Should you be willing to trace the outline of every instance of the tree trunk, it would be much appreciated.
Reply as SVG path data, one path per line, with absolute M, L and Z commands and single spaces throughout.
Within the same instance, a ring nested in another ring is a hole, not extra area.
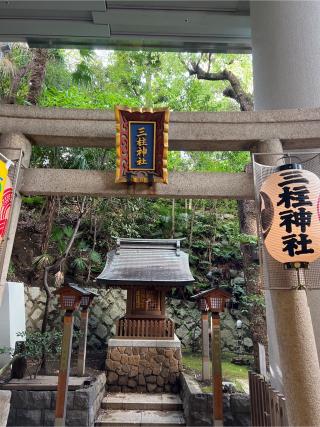
M 171 220 L 172 218 L 171 225 L 171 238 L 174 238 L 175 232 L 175 199 L 172 199 L 172 211 Z
M 56 212 L 56 196 L 48 196 L 47 198 L 44 225 L 41 248 L 41 253 L 43 254 L 47 253 L 51 234 L 55 216 Z
M 97 240 L 97 217 L 95 212 L 94 214 L 93 221 L 92 220 L 90 226 L 92 226 L 92 222 L 94 225 L 93 234 L 94 232 L 93 239 L 92 252 L 94 252 L 96 248 Z M 92 262 L 91 257 L 90 257 L 88 269 L 88 272 L 86 281 L 87 283 L 89 282 L 91 278 Z M 95 203 L 93 203 L 93 208 L 95 205 Z
M 33 50 L 33 55 L 31 72 L 29 90 L 27 100 L 30 104 L 36 105 L 41 94 L 42 89 L 45 77 L 46 67 L 47 62 L 49 54 L 47 49 L 37 48 Z
M 262 288 L 262 279 L 260 273 L 260 266 L 253 261 L 254 256 L 253 255 L 255 248 L 250 244 L 241 244 L 241 248 L 243 260 L 243 266 L 246 283 L 246 292 L 249 297 L 254 296 L 249 310 L 250 330 L 253 342 L 254 362 L 254 369 L 259 373 L 259 349 L 258 344 L 261 343 L 266 348 L 266 358 L 267 356 L 268 340 L 267 336 L 265 308 L 264 303 L 264 296 Z M 256 236 L 257 234 L 256 211 L 255 202 L 252 200 L 242 200 L 238 202 L 238 208 L 240 227 L 241 233 Z M 246 172 L 248 173 L 253 169 L 251 164 L 246 167 Z
M 189 210 L 190 208 L 192 209 L 191 216 L 190 224 L 189 241 L 189 251 L 193 250 L 192 249 L 193 239 L 193 232 L 195 217 L 196 213 L 197 201 L 192 205 L 192 199 L 190 199 Z

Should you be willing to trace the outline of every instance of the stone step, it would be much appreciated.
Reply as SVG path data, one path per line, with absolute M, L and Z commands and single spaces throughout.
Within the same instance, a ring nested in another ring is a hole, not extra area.
M 101 405 L 101 409 L 114 410 L 158 410 L 173 411 L 182 410 L 182 402 L 179 395 L 163 393 L 164 394 L 151 394 L 129 393 L 108 393 L 104 398 Z
M 143 411 L 135 410 L 105 410 L 101 409 L 95 424 L 96 427 L 124 427 L 141 426 L 164 427 L 178 427 L 185 426 L 185 420 L 182 411 L 159 411 L 141 410 Z

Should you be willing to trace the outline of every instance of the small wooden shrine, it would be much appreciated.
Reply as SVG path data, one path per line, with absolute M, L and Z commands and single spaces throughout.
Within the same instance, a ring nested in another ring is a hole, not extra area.
M 97 282 L 109 288 L 113 287 L 127 289 L 127 304 L 125 316 L 117 321 L 117 338 L 141 338 L 174 339 L 174 325 L 171 319 L 166 318 L 165 309 L 165 297 L 167 292 L 173 288 L 186 286 L 194 281 L 189 266 L 188 255 L 180 249 L 180 239 L 131 239 L 119 238 L 116 249 L 108 253 L 105 269 L 97 278 Z

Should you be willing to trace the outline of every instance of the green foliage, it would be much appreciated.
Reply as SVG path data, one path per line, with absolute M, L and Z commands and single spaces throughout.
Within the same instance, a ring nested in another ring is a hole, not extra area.
M 59 227 L 57 226 L 53 227 L 52 233 L 51 236 L 51 240 L 55 242 L 57 244 L 57 248 L 60 255 L 64 254 L 65 251 L 74 231 L 73 227 L 68 225 L 68 226 Z
M 4 347 L 0 347 L 0 355 L 3 354 L 8 354 L 12 355 L 14 350 L 13 349 L 9 347 L 3 346 Z
M 15 277 L 16 270 L 15 269 L 15 264 L 14 266 L 13 262 L 11 258 L 9 265 L 9 267 L 7 275 L 7 280 L 11 280 L 14 281 Z
M 43 333 L 39 332 L 29 332 L 31 331 L 17 333 L 17 337 L 21 338 L 21 340 L 25 341 L 25 348 L 21 355 L 26 357 L 27 361 L 28 359 L 34 367 L 33 375 L 35 379 L 41 366 L 43 360 L 47 355 L 54 356 L 58 356 L 60 354 L 61 348 L 62 332 L 54 330 Z M 30 379 L 32 376 L 29 370 Z
M 265 307 L 265 300 L 263 295 L 259 295 L 255 294 L 249 295 L 244 292 L 241 299 L 241 311 L 243 315 L 248 315 L 254 306 L 255 307 L 259 306 L 261 307 Z
M 242 392 L 244 391 L 243 386 L 248 387 L 248 372 L 249 368 L 246 366 L 241 366 L 231 363 L 230 358 L 230 354 L 222 353 L 222 371 L 223 381 L 229 381 L 234 383 L 237 391 Z M 200 375 L 202 371 L 202 357 L 200 353 L 194 353 L 184 352 L 182 360 L 183 367 L 194 375 L 195 374 Z M 212 386 L 203 387 L 203 392 L 212 392 Z
M 42 206 L 44 202 L 44 197 L 40 196 L 25 196 L 21 198 L 23 203 L 28 205 L 31 207 L 33 207 Z
M 72 236 L 74 231 L 73 227 L 69 226 L 67 226 L 63 228 L 63 233 L 64 237 L 65 237 L 69 240 L 70 240 Z
M 258 239 L 256 235 L 247 235 L 249 234 L 240 233 L 239 236 L 239 240 L 240 244 L 248 244 L 257 245 L 258 241 Z
M 33 265 L 38 269 L 41 269 L 51 264 L 53 260 L 53 259 L 52 255 L 45 253 L 41 254 L 41 255 L 34 257 L 33 261 Z
M 85 259 L 81 257 L 78 257 L 73 260 L 73 266 L 80 272 L 84 272 L 86 270 L 87 266 L 86 260 Z
M 95 264 L 100 264 L 102 263 L 102 259 L 100 254 L 97 252 L 93 250 L 92 249 L 89 253 L 90 260 Z

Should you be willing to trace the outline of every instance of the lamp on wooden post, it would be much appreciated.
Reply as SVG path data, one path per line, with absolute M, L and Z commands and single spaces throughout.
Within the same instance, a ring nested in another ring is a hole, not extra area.
M 55 426 L 65 426 L 66 407 L 69 378 L 70 364 L 72 343 L 74 312 L 78 309 L 82 297 L 86 296 L 87 292 L 75 285 L 64 285 L 54 293 L 59 295 L 59 301 L 61 306 L 65 311 L 63 322 L 63 333 L 61 355 L 56 399 L 55 420 Z
M 206 307 L 212 314 L 212 364 L 213 386 L 213 418 L 215 426 L 223 425 L 223 403 L 222 380 L 221 357 L 221 350 L 220 341 L 221 337 L 220 330 L 220 314 L 224 311 L 227 301 L 230 301 L 231 296 L 228 292 L 221 290 L 216 286 L 213 288 L 195 295 L 193 298 L 199 301 L 200 309 Z
M 83 289 L 86 293 L 87 291 L 87 295 L 82 296 L 80 302 L 80 333 L 78 354 L 77 369 L 77 376 L 85 376 L 86 359 L 86 355 L 87 335 L 88 328 L 89 308 L 91 304 L 94 297 L 98 294 L 94 292 L 87 289 Z

